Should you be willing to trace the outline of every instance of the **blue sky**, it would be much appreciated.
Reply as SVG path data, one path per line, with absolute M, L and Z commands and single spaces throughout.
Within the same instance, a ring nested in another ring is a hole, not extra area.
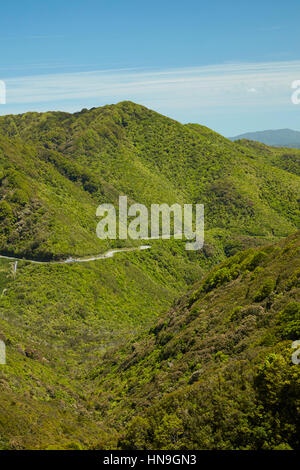
M 228 136 L 248 131 L 288 127 L 299 130 L 300 107 L 291 103 L 292 81 L 300 79 L 299 0 L 262 0 L 242 1 L 236 0 L 186 1 L 170 0 L 106 0 L 66 1 L 12 0 L 1 5 L 0 29 L 0 79 L 6 83 L 6 104 L 0 104 L 0 114 L 18 113 L 28 111 L 64 110 L 72 112 L 87 107 L 99 106 L 127 99 L 143 104 L 182 122 L 200 122 Z

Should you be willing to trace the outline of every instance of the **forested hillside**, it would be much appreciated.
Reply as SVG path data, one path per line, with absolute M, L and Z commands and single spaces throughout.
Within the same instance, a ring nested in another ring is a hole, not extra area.
M 296 259 L 299 192 L 299 152 L 291 150 L 288 157 L 280 150 L 245 141 L 234 143 L 205 127 L 195 124 L 184 125 L 131 102 L 73 113 L 49 112 L 0 117 L 0 254 L 15 256 L 19 261 L 0 258 L 0 337 L 6 344 L 8 363 L 0 368 L 0 449 L 42 448 L 107 448 L 111 446 L 121 448 L 234 448 L 296 446 L 297 409 L 293 408 L 298 372 L 290 363 L 290 345 L 298 330 L 296 300 L 298 267 Z M 205 240 L 203 251 L 186 251 L 184 240 L 150 240 L 150 250 L 118 253 L 115 257 L 86 263 L 34 264 L 28 260 L 52 261 L 102 253 L 109 248 L 138 245 L 139 241 L 99 240 L 96 235 L 96 207 L 103 202 L 118 204 L 119 195 L 128 195 L 129 203 L 205 203 Z M 266 381 L 259 389 L 259 377 L 278 367 L 274 407 L 265 391 Z M 276 402 L 286 390 L 292 397 L 282 417 Z M 282 391 L 281 382 L 292 384 Z
M 171 308 L 141 334 L 135 335 L 122 346 L 108 347 L 103 342 L 103 317 L 95 311 L 85 317 L 86 305 L 79 310 L 67 310 L 69 296 L 50 309 L 56 290 L 61 288 L 61 273 L 57 272 L 58 286 L 43 285 L 38 292 L 42 295 L 38 310 L 33 297 L 19 289 L 14 293 L 8 285 L 9 297 L 1 300 L 1 337 L 7 344 L 7 365 L 1 368 L 0 443 L 2 449 L 43 448 L 77 449 L 287 449 L 299 447 L 299 426 L 300 366 L 292 363 L 292 342 L 300 336 L 299 272 L 299 232 L 278 243 L 237 253 L 213 269 L 185 295 L 174 302 Z M 128 255 L 121 254 L 120 270 L 128 263 Z M 89 307 L 95 286 L 89 277 L 91 293 L 86 303 Z M 166 310 L 168 299 L 165 292 L 156 292 L 165 302 Z M 8 276 L 8 266 L 2 265 L 1 276 Z M 120 297 L 120 292 L 114 291 L 112 306 Z M 131 290 L 132 297 L 129 312 L 134 313 L 133 303 L 135 299 Z M 107 324 L 111 335 L 117 325 Z M 82 272 L 75 271 L 75 284 L 78 275 L 82 278 Z M 111 289 L 119 284 L 111 278 Z M 36 289 L 37 282 L 34 277 L 31 286 Z M 138 288 L 144 288 L 142 278 Z M 136 321 L 141 318 L 137 312 Z
M 272 159 L 262 158 L 265 153 L 235 144 L 206 128 L 198 125 L 183 125 L 129 101 L 73 114 L 54 112 L 0 117 L 0 155 L 1 199 L 0 214 L 1 242 L 0 249 L 4 252 L 32 258 L 59 258 L 68 255 L 84 255 L 93 253 L 107 247 L 107 243 L 101 242 L 95 237 L 96 207 L 102 202 L 117 202 L 119 194 L 127 194 L 129 200 L 149 205 L 153 203 L 204 203 L 206 216 L 206 239 L 223 252 L 232 250 L 232 245 L 243 247 L 256 239 L 285 236 L 297 227 L 297 194 L 299 190 L 298 178 L 288 172 L 289 168 Z
M 299 449 L 300 423 L 300 366 L 292 363 L 292 342 L 300 338 L 300 305 L 299 301 L 300 281 L 300 232 L 278 244 L 265 246 L 261 249 L 241 251 L 217 267 L 200 282 L 197 288 L 177 301 L 165 316 L 140 338 L 134 338 L 124 349 L 107 353 L 101 366 L 89 376 L 94 380 L 99 390 L 94 399 L 101 404 L 101 416 L 108 416 L 109 423 L 118 430 L 117 445 L 123 449 Z M 104 439 L 99 441 L 99 447 L 111 444 Z

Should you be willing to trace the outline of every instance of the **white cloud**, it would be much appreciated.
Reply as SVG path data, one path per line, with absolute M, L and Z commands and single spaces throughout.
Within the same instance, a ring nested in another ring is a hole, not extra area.
M 300 61 L 286 61 L 284 62 L 250 63 L 227 64 L 157 70 L 125 69 L 70 73 L 56 73 L 6 79 L 7 99 L 7 105 L 21 105 L 41 103 L 55 103 L 59 108 L 59 103 L 69 101 L 73 106 L 77 102 L 94 100 L 96 104 L 114 102 L 128 99 L 148 105 L 154 104 L 159 107 L 167 105 L 169 109 L 181 108 L 192 109 L 199 107 L 250 106 L 256 105 L 269 106 L 290 104 L 290 88 L 293 81 L 300 78 Z

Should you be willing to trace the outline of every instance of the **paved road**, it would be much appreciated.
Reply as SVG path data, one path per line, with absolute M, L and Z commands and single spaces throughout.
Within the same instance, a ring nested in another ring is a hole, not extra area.
M 64 264 L 68 263 L 87 262 L 104 259 L 111 258 L 117 253 L 122 252 L 138 251 L 145 250 L 152 247 L 148 245 L 143 245 L 138 247 L 127 248 L 113 249 L 108 251 L 103 254 L 97 255 L 91 257 L 81 258 L 73 258 L 71 257 L 65 260 L 59 261 L 42 261 L 19 258 L 0 255 L 0 258 L 9 259 L 15 261 L 25 261 L 30 262 L 36 264 Z M 16 264 L 15 267 L 16 270 Z

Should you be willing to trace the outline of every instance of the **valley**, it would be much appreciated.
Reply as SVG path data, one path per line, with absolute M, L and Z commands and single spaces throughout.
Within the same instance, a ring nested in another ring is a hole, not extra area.
M 6 343 L 7 364 L 0 369 L 0 449 L 111 449 L 258 448 L 297 447 L 299 384 L 299 369 L 290 362 L 290 343 L 299 336 L 299 149 L 285 151 L 249 141 L 233 142 L 199 124 L 181 124 L 131 101 L 73 113 L 62 112 L 30 113 L 0 117 L 0 339 Z M 183 240 L 100 240 L 96 235 L 96 208 L 103 203 L 112 203 L 117 207 L 120 195 L 126 195 L 131 204 L 205 204 L 205 239 L 202 251 L 187 251 Z

